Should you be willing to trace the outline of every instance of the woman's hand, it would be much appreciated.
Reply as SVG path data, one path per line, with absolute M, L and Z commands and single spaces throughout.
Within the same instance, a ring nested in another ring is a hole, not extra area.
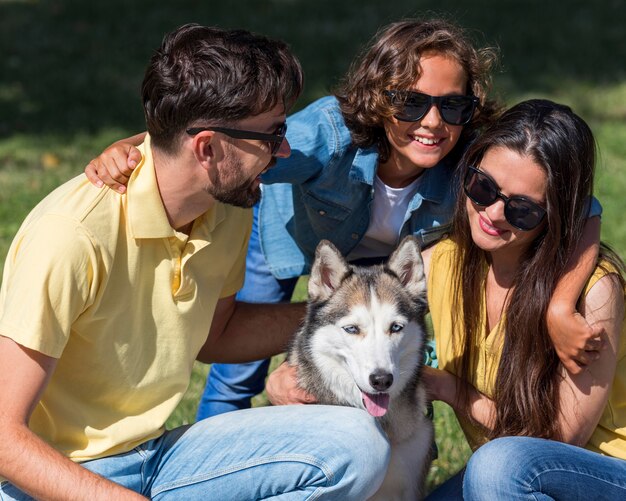
M 85 173 L 90 182 L 96 186 L 101 188 L 105 184 L 117 192 L 122 193 L 126 192 L 126 186 L 133 170 L 142 159 L 140 151 L 136 147 L 145 139 L 145 133 L 142 133 L 116 142 L 104 150 L 104 152 L 90 162 L 85 169 Z
M 456 396 L 455 393 L 455 377 L 449 373 L 443 370 L 433 368 L 425 365 L 422 369 L 422 380 L 426 388 L 428 397 L 431 400 L 439 400 L 450 404 L 454 401 Z
M 310 394 L 303 390 L 298 386 L 297 373 L 296 367 L 290 365 L 285 362 L 269 375 L 266 385 L 266 392 L 270 401 L 274 405 L 305 404 L 315 403 L 316 399 Z

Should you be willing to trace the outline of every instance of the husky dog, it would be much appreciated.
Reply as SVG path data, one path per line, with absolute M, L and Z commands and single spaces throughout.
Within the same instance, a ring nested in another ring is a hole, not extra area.
M 391 459 L 384 482 L 371 500 L 415 500 L 424 496 L 423 485 L 429 466 L 433 433 L 431 421 L 426 416 L 426 396 L 420 380 L 424 349 L 426 301 L 426 284 L 419 247 L 414 237 L 406 237 L 391 256 L 387 264 L 367 267 L 349 265 L 333 244 L 323 240 L 318 245 L 308 285 L 309 300 L 305 322 L 296 335 L 288 351 L 288 362 L 297 367 L 300 386 L 316 397 L 320 404 L 343 405 L 364 409 L 379 421 L 391 442 Z

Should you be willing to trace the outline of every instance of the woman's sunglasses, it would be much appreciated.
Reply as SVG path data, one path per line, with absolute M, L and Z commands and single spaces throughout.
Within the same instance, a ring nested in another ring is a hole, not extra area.
M 400 121 L 415 122 L 421 120 L 428 112 L 434 104 L 437 107 L 442 119 L 447 123 L 451 125 L 464 125 L 470 122 L 478 105 L 479 100 L 476 96 L 469 95 L 432 96 L 422 93 L 410 91 L 388 90 L 384 92 L 390 99 L 392 105 L 399 107 L 399 111 L 393 116 Z
M 271 155 L 275 156 L 284 140 L 286 135 L 287 127 L 286 123 L 282 123 L 272 134 L 252 131 L 220 127 L 195 127 L 187 129 L 186 133 L 193 136 L 203 131 L 213 131 L 222 133 L 230 137 L 238 139 L 260 140 L 268 143 Z
M 543 220 L 546 214 L 546 210 L 537 204 L 522 196 L 517 196 L 507 197 L 500 192 L 498 187 L 494 180 L 474 166 L 468 166 L 464 182 L 464 190 L 466 195 L 476 204 L 480 206 L 490 206 L 499 198 L 505 202 L 504 213 L 507 222 L 516 228 L 522 231 L 529 231 L 535 229 Z

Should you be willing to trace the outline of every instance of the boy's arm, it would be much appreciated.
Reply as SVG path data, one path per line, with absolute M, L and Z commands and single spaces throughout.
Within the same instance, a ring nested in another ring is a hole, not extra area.
M 18 488 L 37 499 L 56 500 L 79 499 L 87 499 L 91 501 L 116 499 L 131 500 L 146 499 L 140 495 L 89 471 L 68 459 L 42 440 L 29 429 L 28 424 L 31 415 L 45 388 L 57 364 L 57 359 L 23 347 L 11 339 L 0 335 L 0 419 L 0 476 L 4 477 Z
M 102 187 L 105 184 L 120 193 L 124 193 L 130 176 L 133 170 L 141 160 L 141 154 L 137 148 L 145 139 L 146 133 L 142 132 L 133 136 L 118 141 L 109 146 L 97 157 L 92 160 L 85 168 L 85 174 L 91 183 L 98 187 Z
M 577 304 L 584 287 L 595 268 L 599 251 L 600 235 L 600 217 L 592 217 L 587 220 L 583 235 L 574 253 L 570 258 L 564 274 L 558 282 L 548 308 L 547 315 L 548 330 L 558 356 L 566 369 L 573 374 L 579 374 L 585 366 L 599 357 L 599 351 L 602 347 L 602 327 L 598 325 L 593 328 L 577 310 Z

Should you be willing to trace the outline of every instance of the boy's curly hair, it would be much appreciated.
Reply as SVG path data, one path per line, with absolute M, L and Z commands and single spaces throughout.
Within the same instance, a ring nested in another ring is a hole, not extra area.
M 377 34 L 361 56 L 357 58 L 335 93 L 338 99 L 345 122 L 351 133 L 353 144 L 359 147 L 378 146 L 381 162 L 387 161 L 390 153 L 390 147 L 384 131 L 384 121 L 392 117 L 396 111 L 383 91 L 390 89 L 409 90 L 420 76 L 420 58 L 425 55 L 438 54 L 453 58 L 459 62 L 468 77 L 467 93 L 477 96 L 480 101 L 478 112 L 470 123 L 464 127 L 463 136 L 472 136 L 479 128 L 493 120 L 500 112 L 501 106 L 488 98 L 491 82 L 491 71 L 498 58 L 496 49 L 490 48 L 476 49 L 464 31 L 459 27 L 447 21 L 439 19 L 424 20 L 408 19 L 388 25 Z

